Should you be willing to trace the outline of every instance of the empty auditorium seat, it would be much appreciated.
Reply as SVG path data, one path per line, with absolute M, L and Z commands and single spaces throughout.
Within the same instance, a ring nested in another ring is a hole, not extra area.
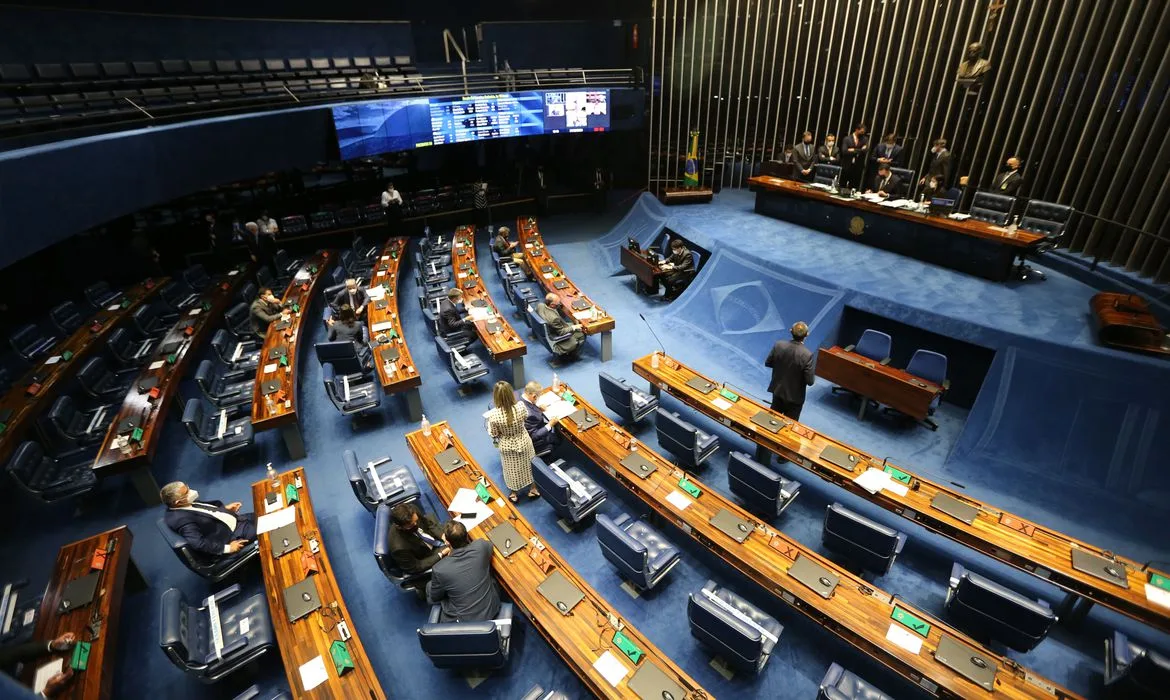
M 40 443 L 27 440 L 18 446 L 6 466 L 6 471 L 22 490 L 45 502 L 53 502 L 85 493 L 93 489 L 98 482 L 92 467 L 92 459 L 87 457 L 80 459 L 60 460 L 47 455 Z
M 734 451 L 729 454 L 728 471 L 728 482 L 731 493 L 738 497 L 753 511 L 763 514 L 770 519 L 779 516 L 799 495 L 801 487 L 799 482 L 787 479 L 757 461 L 745 453 Z
M 827 670 L 819 685 L 818 700 L 893 700 L 892 696 L 886 694 L 855 674 L 834 662 Z
M 657 531 L 643 520 L 636 520 L 624 513 L 612 520 L 605 514 L 597 514 L 597 537 L 603 556 L 613 564 L 621 575 L 640 590 L 652 590 L 680 560 L 680 551 Z
M 509 659 L 513 608 L 512 603 L 503 603 L 495 620 L 468 622 L 439 622 L 441 606 L 433 605 L 427 623 L 417 629 L 417 635 L 423 651 L 436 668 L 455 669 L 491 670 L 503 667 Z
M 1007 225 L 1016 201 L 1012 196 L 983 191 L 976 191 L 969 213 L 971 218 L 999 226 Z
M 323 381 L 328 398 L 342 415 L 352 415 L 378 407 L 381 400 L 381 393 L 378 389 L 373 378 L 364 378 L 360 375 L 337 374 L 332 363 L 324 363 L 322 367 Z
M 658 408 L 658 400 L 654 397 L 631 386 L 624 380 L 602 372 L 599 376 L 599 383 L 605 405 L 625 421 L 636 423 L 652 413 Z
M 836 502 L 827 507 L 823 530 L 822 542 L 829 549 L 839 553 L 863 571 L 871 571 L 878 575 L 886 574 L 905 545 L 906 535 L 867 518 Z
M 1154 649 L 1145 647 L 1132 642 L 1122 632 L 1116 631 L 1105 642 L 1105 659 L 1104 680 L 1107 697 L 1119 700 L 1153 700 L 1166 697 L 1166 691 L 1170 684 L 1170 657 Z
M 656 425 L 659 444 L 676 458 L 676 463 L 685 468 L 696 468 L 717 451 L 719 445 L 718 436 L 699 430 L 696 426 L 680 418 L 677 412 L 669 412 L 659 407 L 656 412 Z
M 24 324 L 9 336 L 10 344 L 17 354 L 25 360 L 32 362 L 52 349 L 58 341 L 58 335 L 50 334 L 45 332 L 35 324 Z
M 282 217 L 279 221 L 280 231 L 287 235 L 294 235 L 304 233 L 308 231 L 308 226 L 304 216 L 300 215 Z
M 117 328 L 112 332 L 107 341 L 107 346 L 112 356 L 116 359 L 123 369 L 135 368 L 143 366 L 151 356 L 152 351 L 156 344 L 157 340 L 153 338 L 134 338 L 132 333 L 124 328 Z
M 200 364 L 195 374 L 195 381 L 209 401 L 218 408 L 226 408 L 251 402 L 253 397 L 254 373 L 228 370 L 205 359 Z
M 1030 651 L 1042 641 L 1056 620 L 1056 616 L 1044 600 L 1032 600 L 993 581 L 969 571 L 956 561 L 952 568 L 948 583 L 946 607 L 949 616 L 961 628 L 977 640 L 995 640 L 1021 652 Z
M 84 363 L 77 376 L 78 383 L 85 393 L 100 401 L 114 401 L 121 402 L 139 373 L 137 368 L 116 371 L 109 368 L 105 359 L 101 356 L 91 358 Z
M 372 361 L 368 346 L 360 349 L 354 342 L 346 340 L 328 341 L 315 344 L 314 348 L 318 362 L 322 365 L 331 363 L 337 373 L 351 376 L 355 380 L 361 379 L 370 373 L 372 369 Z M 363 326 L 363 335 L 369 332 Z
M 1071 206 L 1031 199 L 1026 206 L 1019 225 L 1020 229 L 1045 235 L 1045 239 L 1030 250 L 1022 253 L 1017 275 L 1022 279 L 1036 278 L 1044 280 L 1046 275 L 1026 264 L 1025 255 L 1044 253 L 1058 246 L 1065 234 L 1075 211 Z
M 840 177 L 842 171 L 842 167 L 826 164 L 818 164 L 814 166 L 814 184 L 831 185 Z
M 100 443 L 105 437 L 108 428 L 117 414 L 120 407 L 119 403 L 101 404 L 91 408 L 79 408 L 73 396 L 66 394 L 58 397 L 53 403 L 46 417 L 47 421 L 59 442 L 77 448 L 83 448 Z
M 548 463 L 539 457 L 532 459 L 532 467 L 535 484 L 542 496 L 552 507 L 559 516 L 571 525 L 579 524 L 595 512 L 606 500 L 608 492 L 576 466 L 567 466 L 563 459 Z
M 360 465 L 354 451 L 348 449 L 343 451 L 343 464 L 355 496 L 366 509 L 374 513 L 382 503 L 392 507 L 401 503 L 418 500 L 420 491 L 415 480 L 406 466 L 394 466 L 389 455 Z
M 443 337 L 435 336 L 435 342 L 440 356 L 444 361 L 453 378 L 461 385 L 478 379 L 489 374 L 488 368 L 476 354 L 458 350 L 447 343 Z
M 691 593 L 688 599 L 687 615 L 692 636 L 704 647 L 712 651 L 733 667 L 756 674 L 763 669 L 783 630 L 782 624 L 737 594 L 709 580 L 699 592 Z
M 215 636 L 222 639 L 223 647 L 217 650 L 213 645 L 212 621 L 206 602 L 199 606 L 188 605 L 180 589 L 170 588 L 162 594 L 159 636 L 160 645 L 168 657 L 176 666 L 205 683 L 214 683 L 254 662 L 276 647 L 267 600 L 262 592 L 247 598 L 231 600 L 241 591 L 237 584 L 215 594 L 220 632 Z
M 216 456 L 241 449 L 252 444 L 254 435 L 251 421 L 250 408 L 241 404 L 230 409 L 224 408 L 208 413 L 199 398 L 192 398 L 187 401 L 180 419 L 192 440 L 208 455 Z
M 215 333 L 211 342 L 211 346 L 219 359 L 231 371 L 236 371 L 248 373 L 255 373 L 259 363 L 259 353 L 256 339 L 241 340 L 226 329 L 219 329 Z
M 238 336 L 244 335 L 247 336 L 252 336 L 250 313 L 248 305 L 241 302 L 231 307 L 224 315 L 225 321 L 229 329 Z
M 935 396 L 928 409 L 929 414 L 935 413 L 943 395 L 951 386 L 947 374 L 948 361 L 946 356 L 939 353 L 923 349 L 916 350 L 906 368 L 908 373 L 943 387 L 943 392 Z M 928 418 L 924 422 L 933 430 L 937 430 L 938 426 L 932 419 Z

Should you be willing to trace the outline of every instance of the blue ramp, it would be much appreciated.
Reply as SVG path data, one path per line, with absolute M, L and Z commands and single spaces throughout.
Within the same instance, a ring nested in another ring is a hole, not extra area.
M 612 275 L 621 271 L 620 256 L 620 248 L 627 244 L 628 238 L 633 238 L 644 248 L 656 239 L 663 228 L 669 216 L 664 206 L 651 194 L 643 192 L 623 218 L 613 228 L 608 234 L 594 240 L 591 244 L 598 259 L 598 265 L 604 273 Z

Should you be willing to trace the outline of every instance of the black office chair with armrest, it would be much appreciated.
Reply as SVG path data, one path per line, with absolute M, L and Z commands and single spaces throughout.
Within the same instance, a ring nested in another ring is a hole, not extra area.
M 261 593 L 239 601 L 226 602 L 240 592 L 239 584 L 233 585 L 211 596 L 218 611 L 219 634 L 224 645 L 218 650 L 214 647 L 210 602 L 206 599 L 201 606 L 188 605 L 180 589 L 172 588 L 162 594 L 159 639 L 161 648 L 175 665 L 205 683 L 214 683 L 260 658 L 276 646 L 270 613 L 265 595 Z
M 75 331 L 83 325 L 84 321 L 76 304 L 71 301 L 65 301 L 52 308 L 50 312 L 50 318 L 54 326 L 65 336 L 69 336 Z
M 417 635 L 423 651 L 436 668 L 467 670 L 495 670 L 503 667 L 509 659 L 513 608 L 512 603 L 503 603 L 495 620 L 468 622 L 440 622 L 441 605 L 432 606 L 427 623 L 417 629 Z
M 360 279 L 370 279 L 373 268 L 373 261 L 363 258 L 358 258 L 349 248 L 341 251 L 340 258 L 340 262 L 349 277 Z
M 996 640 L 1020 652 L 1032 651 L 1045 637 L 1058 618 L 1044 600 L 1032 600 L 995 582 L 969 571 L 956 561 L 951 569 L 945 605 L 949 616 L 965 631 L 977 640 Z
M 338 411 L 345 416 L 362 413 L 380 406 L 381 392 L 377 390 L 375 380 L 368 375 L 354 374 L 337 374 L 333 364 L 327 362 L 322 365 L 323 383 L 328 397 Z
M 403 570 L 394 559 L 389 546 L 389 536 L 390 528 L 394 526 L 391 518 L 392 506 L 386 503 L 382 503 L 377 506 L 375 513 L 373 551 L 374 557 L 379 567 L 388 580 L 405 590 L 422 592 L 431 576 L 431 570 L 410 573 Z
M 558 690 L 550 690 L 546 691 L 543 687 L 538 684 L 532 687 L 522 696 L 520 700 L 570 700 L 569 696 Z
M 207 398 L 217 409 L 230 407 L 252 402 L 255 373 L 228 370 L 210 360 L 202 360 L 193 379 Z
M 78 384 L 86 394 L 100 401 L 121 401 L 138 376 L 139 372 L 137 368 L 113 371 L 108 367 L 105 358 L 99 356 L 88 359 L 79 371 L 77 377 Z
M 893 700 L 892 696 L 886 694 L 855 674 L 834 662 L 827 670 L 819 685 L 818 700 Z
M 1022 230 L 1043 234 L 1045 238 L 1030 250 L 1021 254 L 1020 263 L 1016 270 L 1017 275 L 1022 279 L 1036 278 L 1041 280 L 1045 279 L 1044 271 L 1037 270 L 1026 264 L 1026 255 L 1044 253 L 1057 247 L 1065 234 L 1075 211 L 1071 206 L 1031 199 L 1026 206 L 1019 225 Z
M 999 226 L 1007 225 L 1016 202 L 1015 197 L 984 191 L 976 191 L 969 213 L 971 218 Z
M 839 180 L 842 170 L 841 166 L 825 164 L 815 164 L 813 170 L 813 182 L 816 184 L 831 186 L 835 180 Z
M 1105 658 L 1104 681 L 1107 698 L 1119 700 L 1146 700 L 1165 699 L 1166 689 L 1170 687 L 1170 656 L 1153 649 L 1132 643 L 1123 632 L 1115 631 L 1112 636 L 1105 639 Z
M 147 338 L 156 338 L 165 334 L 178 315 L 170 317 L 164 312 L 164 305 L 156 302 L 147 302 L 136 308 L 132 315 L 132 322 L 140 337 Z
M 281 283 L 274 275 L 271 269 L 266 265 L 261 265 L 256 272 L 256 280 L 261 289 L 265 288 L 272 289 L 275 294 L 279 295 L 283 292 Z
M 576 525 L 582 522 L 597 511 L 607 498 L 607 491 L 577 467 L 566 465 L 565 460 L 560 459 L 549 464 L 539 457 L 535 457 L 532 461 L 534 484 L 539 490 L 542 496 L 553 508 L 557 515 L 571 525 Z
M 84 291 L 84 295 L 91 305 L 99 309 L 110 305 L 122 298 L 122 292 L 111 289 L 108 283 L 104 281 L 99 281 L 87 287 Z
M 274 255 L 273 263 L 276 268 L 277 275 L 283 278 L 289 278 L 297 272 L 302 263 L 301 260 L 291 258 L 285 249 L 278 249 Z
M 224 314 L 225 321 L 228 328 L 232 332 L 238 336 L 251 336 L 251 322 L 249 305 L 241 302 L 234 305 Z
M 602 372 L 599 376 L 600 389 L 606 406 L 624 420 L 633 423 L 637 423 L 658 409 L 658 399 L 629 385 L 625 380 Z
M 116 328 L 107 339 L 107 346 L 111 354 L 120 365 L 122 369 L 139 368 L 149 360 L 157 341 L 151 338 L 134 338 L 132 333 L 124 328 Z
M 268 688 L 262 691 L 259 685 L 252 685 L 233 698 L 232 700 L 292 700 L 292 697 L 283 685 L 278 688 Z
M 783 626 L 775 619 L 739 595 L 709 580 L 700 592 L 690 594 L 688 598 L 687 614 L 691 633 L 702 646 L 718 654 L 731 666 L 753 673 L 762 671 L 783 630 Z
M 202 264 L 194 264 L 185 269 L 182 273 L 182 278 L 191 289 L 197 291 L 205 289 L 211 282 L 211 278 Z
M 56 345 L 59 337 L 55 334 L 47 334 L 36 325 L 31 323 L 23 326 L 9 336 L 10 344 L 19 356 L 30 363 L 47 352 Z
M 871 571 L 879 575 L 887 573 L 904 546 L 906 539 L 905 534 L 880 524 L 844 507 L 837 502 L 827 507 L 823 530 L 822 542 L 827 548 L 843 555 L 852 563 L 864 571 Z
M 251 421 L 250 405 L 241 403 L 229 408 L 221 408 L 210 413 L 206 412 L 200 399 L 192 398 L 187 400 L 181 420 L 192 440 L 207 454 L 211 456 L 221 455 L 247 447 L 253 443 L 254 433 Z
M 218 329 L 213 336 L 211 344 L 216 356 L 230 371 L 239 372 L 254 373 L 259 365 L 259 353 L 256 339 L 248 339 L 242 340 L 235 336 L 228 329 Z
M 324 297 L 328 305 L 332 305 L 334 298 L 345 288 L 346 270 L 342 265 L 332 267 L 328 274 L 329 284 L 323 291 Z
M 911 199 L 917 183 L 915 170 L 898 167 L 890 167 L 891 174 L 899 178 L 899 184 L 893 191 L 888 193 L 892 198 L 896 198 Z
M 541 297 L 541 289 L 534 283 L 526 282 L 522 282 L 517 284 L 512 284 L 509 290 L 509 297 L 513 305 L 515 310 L 513 314 L 513 318 L 527 318 L 527 311 L 528 307 L 534 305 Z
M 98 482 L 92 467 L 92 459 L 58 459 L 47 455 L 39 442 L 27 441 L 17 446 L 5 469 L 21 489 L 42 501 L 49 503 L 83 494 L 93 489 Z
M 458 384 L 464 384 L 474 381 L 489 374 L 489 369 L 477 354 L 463 351 L 451 346 L 444 338 L 436 336 L 435 341 L 440 357 L 444 359 L 446 367 Z
M 745 453 L 734 451 L 729 454 L 728 471 L 728 480 L 730 492 L 740 498 L 749 508 L 764 515 L 769 519 L 777 517 L 798 497 L 801 487 L 800 482 L 789 480 L 760 463 Z
M 109 426 L 118 413 L 119 404 L 105 404 L 79 410 L 73 397 L 66 394 L 58 397 L 52 405 L 46 417 L 51 431 L 64 443 L 75 448 L 84 448 L 100 443 L 104 439 Z
M 250 304 L 258 295 L 258 288 L 256 284 L 250 281 L 244 283 L 237 292 L 234 298 L 237 301 L 241 303 Z
M 372 354 L 368 345 L 364 343 L 360 346 L 353 341 L 345 340 L 329 341 L 317 343 L 314 347 L 318 361 L 322 365 L 327 363 L 332 364 L 336 372 L 349 376 L 353 379 L 363 378 L 369 375 L 373 369 L 372 362 Z
M 678 465 L 690 469 L 697 468 L 720 448 L 718 436 L 701 431 L 697 427 L 681 418 L 677 412 L 669 412 L 659 407 L 656 411 L 656 426 L 659 445 L 675 456 Z
M 175 311 L 182 311 L 194 305 L 199 300 L 200 295 L 194 291 L 182 281 L 170 280 L 159 290 L 158 295 L 160 299 Z
M 628 514 L 623 513 L 611 520 L 606 514 L 598 514 L 596 518 L 598 543 L 604 557 L 614 565 L 623 578 L 640 590 L 649 590 L 655 587 L 680 560 L 680 550 L 643 520 L 631 518 Z
M 406 466 L 394 466 L 388 456 L 369 462 L 365 465 L 359 465 L 355 452 L 347 449 L 343 451 L 343 463 L 352 489 L 359 502 L 370 512 L 375 512 L 379 506 L 384 503 L 392 507 L 402 503 L 418 500 L 420 491 L 414 478 Z
M 234 554 L 218 555 L 208 555 L 193 549 L 184 537 L 173 531 L 166 523 L 165 518 L 161 517 L 156 519 L 156 528 L 176 556 L 188 569 L 211 582 L 218 583 L 240 572 L 257 558 L 259 549 L 257 540 L 247 544 Z

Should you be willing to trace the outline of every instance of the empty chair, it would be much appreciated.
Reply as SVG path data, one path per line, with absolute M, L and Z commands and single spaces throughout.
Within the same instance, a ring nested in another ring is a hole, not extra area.
M 104 281 L 99 281 L 85 288 L 84 294 L 88 302 L 96 308 L 101 308 L 110 305 L 122 297 L 122 293 L 111 289 L 109 285 Z
M 275 646 L 270 613 L 265 595 L 261 593 L 241 600 L 233 598 L 241 592 L 239 585 L 235 584 L 213 595 L 218 611 L 219 635 L 210 628 L 213 623 L 206 601 L 202 606 L 190 606 L 179 589 L 171 588 L 162 594 L 159 637 L 160 645 L 170 660 L 177 666 L 205 683 L 213 683 L 257 660 Z M 213 635 L 221 638 L 223 645 L 218 651 L 213 644 Z
M 71 334 L 83 325 L 84 321 L 76 305 L 71 301 L 65 301 L 52 308 L 50 312 L 50 317 L 53 324 L 63 335 L 67 336 Z
M 205 289 L 211 283 L 211 279 L 202 264 L 194 264 L 185 269 L 182 273 L 182 278 L 191 289 L 197 291 Z
M 379 407 L 381 399 L 381 392 L 377 390 L 374 379 L 356 375 L 342 374 L 338 376 L 332 363 L 324 363 L 322 367 L 323 381 L 328 397 L 342 415 L 351 415 Z
M 124 328 L 118 328 L 111 333 L 107 341 L 107 346 L 111 354 L 123 368 L 141 367 L 151 357 L 151 353 L 157 342 L 154 338 L 133 338 L 131 332 Z
M 427 623 L 417 629 L 417 635 L 423 651 L 436 668 L 471 670 L 489 670 L 503 668 L 509 657 L 513 607 L 512 603 L 503 603 L 495 620 L 468 622 L 440 622 L 440 605 L 433 606 Z
M 1111 637 L 1105 639 L 1105 658 L 1104 681 L 1107 697 L 1123 700 L 1152 700 L 1165 697 L 1167 687 L 1170 687 L 1170 657 L 1153 649 L 1148 649 L 1132 642 L 1121 632 L 1115 631 Z
M 565 460 L 559 459 L 549 464 L 539 457 L 535 457 L 532 461 L 534 481 L 542 496 L 562 519 L 572 525 L 578 524 L 594 513 L 606 500 L 608 492 L 575 466 L 566 466 Z
M 855 674 L 836 663 L 832 663 L 826 672 L 819 685 L 818 700 L 893 700 L 892 696 L 886 694 Z
M 905 544 L 907 535 L 880 524 L 846 508 L 837 502 L 827 507 L 823 530 L 822 542 L 829 549 L 841 554 L 863 571 L 871 571 L 878 575 L 887 573 Z
M 949 389 L 950 383 L 946 376 L 948 361 L 946 356 L 939 353 L 923 349 L 917 349 L 906 367 L 907 372 L 924 380 L 942 386 L 944 391 L 935 396 L 928 409 L 928 414 L 934 414 L 941 400 L 942 395 Z M 938 430 L 938 424 L 929 417 L 922 421 L 933 430 Z
M 620 574 L 640 590 L 651 590 L 680 560 L 679 550 L 658 532 L 642 520 L 636 520 L 624 513 L 612 521 L 606 514 L 597 514 L 597 536 L 602 553 L 617 569 Z
M 55 346 L 58 340 L 56 335 L 47 334 L 34 324 L 26 324 L 13 333 L 9 337 L 10 344 L 19 356 L 27 361 L 32 362 Z
M 77 460 L 56 459 L 47 454 L 39 442 L 25 441 L 16 448 L 6 467 L 8 473 L 21 489 L 45 502 L 52 502 L 83 494 L 93 489 L 98 482 L 92 467 L 92 460 L 88 458 Z
M 153 303 L 145 303 L 136 308 L 132 315 L 132 321 L 139 334 L 143 337 L 149 338 L 161 336 L 169 329 L 170 324 L 163 314 L 159 304 Z
M 976 191 L 969 213 L 971 218 L 1000 226 L 1007 225 L 1016 201 L 1012 196 L 982 191 Z
M 779 622 L 737 594 L 709 580 L 701 591 L 689 594 L 687 612 L 691 634 L 702 646 L 714 652 L 730 665 L 756 674 L 763 669 L 783 630 Z
M 249 304 L 258 296 L 258 289 L 257 285 L 250 281 L 243 284 L 240 288 L 235 297 L 235 300 L 242 303 Z
M 345 288 L 346 271 L 343 266 L 338 265 L 331 268 L 327 275 L 330 285 L 326 287 L 323 294 L 328 304 L 331 304 L 336 295 Z
M 224 315 L 225 321 L 229 329 L 237 335 L 251 336 L 251 321 L 249 308 L 248 304 L 242 302 L 232 306 Z
M 373 552 L 376 562 L 388 580 L 406 590 L 423 589 L 430 578 L 431 574 L 430 570 L 419 572 L 405 572 L 394 559 L 389 547 L 389 536 L 390 528 L 394 527 L 391 517 L 392 506 L 386 503 L 382 503 L 377 506 L 375 513 Z
M 302 214 L 283 217 L 279 220 L 279 225 L 280 229 L 284 234 L 289 235 L 304 233 L 308 231 L 308 225 L 306 219 Z
M 317 343 L 314 347 L 319 364 L 331 363 L 337 373 L 347 375 L 354 379 L 359 379 L 369 374 L 372 368 L 371 354 L 368 345 L 360 347 L 353 341 L 343 340 Z
M 47 415 L 47 421 L 51 429 L 61 441 L 78 448 L 82 448 L 100 443 L 105 437 L 108 428 L 118 412 L 118 404 L 100 405 L 94 408 L 79 410 L 72 396 L 66 394 L 58 397 L 52 405 Z
M 217 583 L 239 572 L 258 556 L 258 542 L 254 540 L 235 553 L 222 555 L 207 555 L 192 548 L 183 536 L 173 531 L 166 523 L 165 518 L 161 517 L 156 520 L 157 529 L 179 559 L 186 567 L 200 576 L 212 582 Z
M 199 295 L 193 291 L 185 284 L 181 282 L 172 280 L 168 282 L 160 288 L 158 295 L 161 300 L 174 310 L 179 311 L 186 309 L 194 305 L 199 299 Z
M 840 176 L 842 170 L 841 166 L 825 164 L 816 164 L 813 169 L 814 183 L 831 186 Z
M 226 408 L 251 402 L 253 394 L 254 374 L 241 371 L 231 371 L 215 364 L 209 360 L 202 360 L 195 374 L 195 381 L 203 393 L 216 408 Z
M 1017 273 L 1021 279 L 1035 278 L 1043 280 L 1046 276 L 1042 271 L 1037 270 L 1026 264 L 1025 255 L 1044 253 L 1058 246 L 1064 235 L 1072 217 L 1074 210 L 1071 206 L 1031 199 L 1026 206 L 1019 225 L 1020 229 L 1043 234 L 1046 238 L 1029 250 L 1023 249 Z
M 240 340 L 225 329 L 219 329 L 215 333 L 211 342 L 212 348 L 221 362 L 232 371 L 254 373 L 258 367 L 260 354 L 257 348 L 257 343 L 255 339 Z
M 1057 617 L 1044 600 L 1032 600 L 993 581 L 969 571 L 956 561 L 951 569 L 945 605 L 949 616 L 958 626 L 978 640 L 995 640 L 1021 652 L 1031 651 L 1044 639 Z
M 758 462 L 747 454 L 734 450 L 729 456 L 728 469 L 728 480 L 730 491 L 739 498 L 752 510 L 765 515 L 769 519 L 779 516 L 798 496 L 801 488 L 801 483 L 786 478 Z
M 278 286 L 278 281 L 274 276 L 270 268 L 266 265 L 262 265 L 257 269 L 256 276 L 257 282 L 261 288 L 268 288 L 276 291 Z
M 541 298 L 539 287 L 533 283 L 521 283 L 512 285 L 509 290 L 509 295 L 515 310 L 515 316 L 527 318 L 527 309 Z
M 202 402 L 197 398 L 187 399 L 181 420 L 191 438 L 206 454 L 214 456 L 231 452 L 252 445 L 254 436 L 250 411 L 240 411 L 235 408 L 223 408 L 209 414 L 205 412 Z
M 719 444 L 717 435 L 704 433 L 692 424 L 680 418 L 677 412 L 669 412 L 659 407 L 656 412 L 656 427 L 659 444 L 674 456 L 678 465 L 689 468 L 696 468 L 717 451 Z
M 93 357 L 86 361 L 77 375 L 78 383 L 84 392 L 99 401 L 122 400 L 139 373 L 137 369 L 113 371 L 108 367 L 104 357 Z
M 570 700 L 569 696 L 560 691 L 554 690 L 550 690 L 546 691 L 543 687 L 538 684 L 532 687 L 522 696 L 520 700 Z
M 361 504 L 372 513 L 383 503 L 392 507 L 400 503 L 417 500 L 419 496 L 419 488 L 407 466 L 392 466 L 390 457 L 383 457 L 360 466 L 353 450 L 343 450 L 343 461 L 353 492 Z
M 458 350 L 452 347 L 441 337 L 435 336 L 435 342 L 440 356 L 445 359 L 445 363 L 449 371 L 458 384 L 465 384 L 487 375 L 489 371 L 487 367 L 476 354 Z
M 280 249 L 276 251 L 273 259 L 273 263 L 276 268 L 276 274 L 282 276 L 289 275 L 293 275 L 302 264 L 301 260 L 297 259 L 292 259 L 285 250 Z
M 599 383 L 605 406 L 627 422 L 636 423 L 652 413 L 658 406 L 658 400 L 649 394 L 641 391 L 628 384 L 624 379 L 616 378 L 604 372 L 599 374 Z
M 351 249 L 342 250 L 339 258 L 341 265 L 350 277 L 361 279 L 368 279 L 371 275 L 373 267 L 373 261 L 365 258 L 360 258 L 355 255 Z
M 252 685 L 234 697 L 232 700 L 292 700 L 292 696 L 288 693 L 287 688 L 283 686 L 266 688 L 264 691 L 257 685 Z
M 853 345 L 849 345 L 844 348 L 846 352 L 854 352 L 884 365 L 889 363 L 892 347 L 892 339 L 889 334 L 868 328 L 862 334 L 857 343 Z

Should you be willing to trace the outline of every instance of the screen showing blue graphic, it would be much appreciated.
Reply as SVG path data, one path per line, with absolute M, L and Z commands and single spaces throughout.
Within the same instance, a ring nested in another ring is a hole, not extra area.
M 465 97 L 435 98 L 430 99 L 430 124 L 434 145 L 490 139 L 544 134 L 542 93 L 534 91 L 517 93 L 478 95 Z

